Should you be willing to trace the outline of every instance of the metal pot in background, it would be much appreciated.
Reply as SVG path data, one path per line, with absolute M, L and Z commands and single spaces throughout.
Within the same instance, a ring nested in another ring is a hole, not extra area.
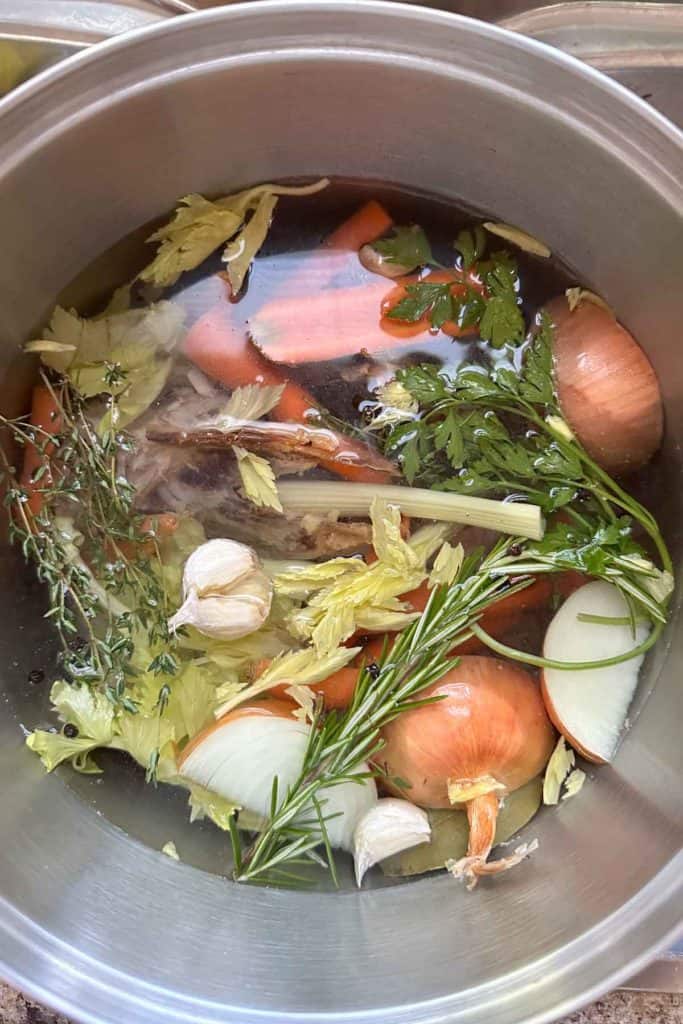
M 680 446 L 683 441 L 683 373 L 680 362 L 683 137 L 670 123 L 601 74 L 535 41 L 435 10 L 351 0 L 263 0 L 167 21 L 79 54 L 21 87 L 0 104 L 0 307 L 3 311 L 0 400 L 7 408 L 20 402 L 21 365 L 16 349 L 71 278 L 103 250 L 191 190 L 211 193 L 270 178 L 326 173 L 380 179 L 466 201 L 541 236 L 600 291 L 645 345 L 659 373 L 667 409 L 667 445 L 656 470 L 666 477 L 670 506 L 659 511 L 675 551 L 680 556 Z M 12 551 L 3 550 L 0 570 L 2 593 L 0 755 L 0 974 L 76 1019 L 98 1022 L 311 1022 L 407 1024 L 514 1024 L 548 1021 L 628 977 L 681 926 L 683 821 L 680 662 L 683 639 L 674 627 L 649 663 L 640 698 L 657 683 L 612 767 L 600 770 L 579 799 L 533 823 L 542 850 L 527 867 L 467 898 L 446 876 L 356 893 L 294 893 L 237 887 L 214 874 L 171 861 L 156 852 L 171 835 L 201 858 L 206 837 L 185 826 L 167 795 L 136 791 L 133 781 L 112 792 L 62 776 L 48 778 L 23 746 L 19 723 L 32 726 L 41 714 L 24 681 L 33 653 L 44 645 L 41 597 Z

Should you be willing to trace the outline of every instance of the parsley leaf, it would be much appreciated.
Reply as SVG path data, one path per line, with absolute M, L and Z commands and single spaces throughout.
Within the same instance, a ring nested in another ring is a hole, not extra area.
M 494 254 L 492 265 L 483 275 L 484 283 L 489 296 L 479 327 L 481 338 L 490 342 L 493 348 L 500 349 L 506 344 L 519 345 L 525 338 L 525 325 L 518 298 L 519 283 L 516 264 L 507 258 L 507 254 Z
M 436 428 L 434 432 L 434 443 L 437 450 L 445 450 L 452 467 L 458 470 L 462 466 L 465 453 L 465 444 L 459 420 L 454 410 L 451 410 Z
M 406 227 L 395 227 L 393 236 L 373 242 L 373 247 L 387 262 L 405 267 L 407 271 L 426 265 L 440 266 L 434 259 L 429 241 L 423 229 L 417 225 Z
M 464 229 L 460 231 L 454 243 L 454 247 L 461 255 L 463 269 L 468 270 L 484 255 L 486 247 L 487 241 L 486 233 L 481 225 L 478 225 L 471 230 Z
M 552 404 L 554 397 L 552 378 L 552 365 L 553 361 L 552 352 L 553 330 L 551 322 L 547 314 L 543 313 L 540 318 L 538 329 L 535 335 L 524 354 L 524 364 L 523 373 L 518 381 L 519 393 L 522 398 L 534 404 L 547 405 Z
M 441 283 L 436 283 L 425 280 L 406 285 L 406 295 L 387 314 L 388 318 L 411 322 L 418 322 L 428 315 L 432 326 L 439 329 L 448 321 L 453 321 L 460 327 L 469 327 L 478 325 L 485 310 L 485 300 L 475 288 L 456 281 Z
M 420 467 L 419 436 L 418 431 L 414 431 L 413 435 L 411 436 L 401 450 L 401 464 L 404 475 L 409 484 L 413 483 Z
M 505 252 L 494 253 L 491 259 L 479 265 L 478 271 L 483 288 L 476 287 L 455 273 L 452 281 L 434 281 L 429 278 L 406 285 L 405 294 L 387 314 L 389 318 L 414 323 L 428 317 L 433 328 L 440 329 L 446 322 L 454 322 L 460 329 L 477 328 L 481 338 L 498 349 L 506 345 L 518 346 L 525 338 L 525 323 L 519 304 L 519 282 L 516 262 Z
M 407 285 L 406 294 L 387 314 L 388 318 L 412 322 L 420 321 L 438 305 L 439 309 L 438 315 L 442 316 L 440 325 L 452 316 L 453 310 L 451 288 L 450 284 L 434 284 L 426 281 Z

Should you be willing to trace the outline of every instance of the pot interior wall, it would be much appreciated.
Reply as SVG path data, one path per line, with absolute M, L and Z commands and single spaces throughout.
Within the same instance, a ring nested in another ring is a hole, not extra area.
M 264 4 L 262 17 L 248 6 L 197 18 L 81 59 L 43 88 L 34 85 L 5 109 L 0 156 L 0 218 L 6 241 L 0 252 L 0 300 L 3 311 L 0 405 L 14 412 L 26 396 L 27 372 L 16 347 L 43 318 L 59 292 L 93 257 L 191 191 L 214 193 L 269 179 L 324 174 L 389 181 L 471 204 L 542 237 L 604 295 L 646 347 L 660 375 L 667 409 L 667 443 L 658 463 L 669 499 L 658 510 L 676 554 L 680 549 L 680 445 L 683 438 L 682 365 L 678 355 L 683 302 L 680 280 L 681 197 L 673 173 L 681 144 L 633 101 L 543 50 L 464 21 L 370 5 L 361 10 L 334 3 L 314 14 L 306 4 Z M 683 697 L 675 666 L 681 655 L 674 631 L 650 660 L 642 690 L 657 686 L 612 767 L 597 771 L 581 796 L 536 823 L 542 849 L 531 864 L 469 898 L 445 877 L 370 893 L 337 895 L 269 893 L 230 886 L 219 878 L 171 862 L 115 829 L 92 809 L 92 783 L 78 782 L 80 797 L 58 776 L 47 779 L 23 745 L 19 722 L 31 727 L 46 716 L 25 681 L 36 654 L 47 643 L 39 590 L 7 549 L 0 562 L 3 615 L 0 625 L 0 767 L 6 783 L 1 803 L 0 891 L 19 912 L 98 963 L 106 989 L 110 968 L 165 989 L 164 1003 L 183 1015 L 192 1000 L 202 1000 L 202 1020 L 226 1019 L 226 1006 L 253 1007 L 270 1013 L 378 1010 L 462 993 L 448 1019 L 481 1020 L 475 1008 L 496 980 L 515 971 L 516 1002 L 500 1007 L 498 1022 L 518 1020 L 521 993 L 529 1010 L 558 1004 L 577 988 L 566 979 L 581 958 L 569 945 L 631 901 L 636 910 L 640 892 L 680 849 L 683 812 L 680 782 Z M 179 828 L 175 798 L 141 793 L 131 786 L 96 799 L 109 817 L 157 850 Z M 216 870 L 221 864 L 218 836 L 187 831 L 197 864 Z M 625 917 L 614 970 L 658 934 L 656 927 L 631 945 Z M 52 991 L 68 994 L 67 983 L 50 975 L 39 979 Z M 303 915 L 306 924 L 291 938 L 292 918 Z M 584 984 L 593 983 L 595 968 L 584 963 Z M 425 1008 L 401 1020 L 427 1020 Z M 152 1009 L 159 994 L 144 989 Z

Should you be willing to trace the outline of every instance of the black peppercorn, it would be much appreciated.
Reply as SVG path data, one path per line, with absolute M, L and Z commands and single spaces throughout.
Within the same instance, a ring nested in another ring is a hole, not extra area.
M 66 738 L 73 739 L 78 736 L 78 728 L 74 724 L 70 723 L 66 723 L 63 728 L 63 734 Z
M 33 669 L 28 674 L 28 682 L 34 685 L 39 685 L 44 681 L 45 677 L 45 672 L 40 669 Z
M 508 554 L 513 557 L 518 557 L 522 552 L 521 546 L 517 544 L 512 544 L 508 549 Z
M 576 497 L 578 501 L 584 502 L 591 499 L 592 495 L 590 491 L 584 488 L 579 488 L 576 493 Z
M 376 679 L 379 677 L 381 670 L 379 666 L 376 662 L 371 662 L 365 667 L 368 673 L 372 679 Z

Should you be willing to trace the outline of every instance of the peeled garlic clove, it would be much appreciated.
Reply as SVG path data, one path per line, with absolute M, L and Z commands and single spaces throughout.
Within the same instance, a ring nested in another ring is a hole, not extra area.
M 426 811 L 407 801 L 395 798 L 383 798 L 363 816 L 357 825 L 354 835 L 354 858 L 356 883 L 360 887 L 366 871 L 381 860 L 420 844 L 429 842 L 431 838 L 431 829 Z
M 249 547 L 227 539 L 216 539 L 201 545 L 186 561 L 183 576 L 183 605 L 169 621 L 169 629 L 174 630 L 183 625 L 191 625 L 204 635 L 214 638 L 227 640 L 240 638 L 256 631 L 264 624 L 269 614 L 272 600 L 272 583 L 262 570 L 256 553 Z

